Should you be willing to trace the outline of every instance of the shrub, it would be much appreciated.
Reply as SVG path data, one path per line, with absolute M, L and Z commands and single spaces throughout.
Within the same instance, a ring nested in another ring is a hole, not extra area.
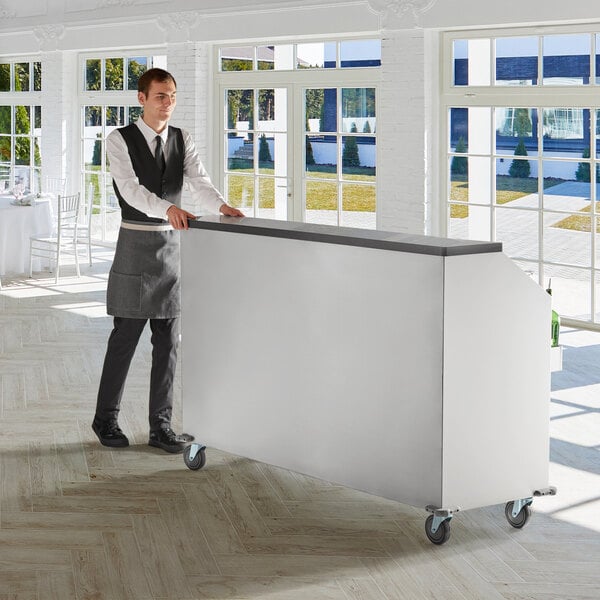
M 577 181 L 584 182 L 591 182 L 590 167 L 590 162 L 579 162 L 575 175 Z M 582 152 L 582 159 L 590 158 L 590 148 L 588 147 Z M 596 182 L 600 184 L 600 174 L 597 170 L 596 178 Z
M 342 163 L 344 167 L 360 167 L 360 161 L 357 141 L 356 136 L 346 136 L 344 139 L 344 145 L 342 157 Z M 353 133 L 357 132 L 357 128 L 354 122 L 351 127 L 351 132 Z
M 529 178 L 531 171 L 529 161 L 517 159 L 512 160 L 509 170 L 509 176 L 516 178 Z M 514 156 L 527 156 L 528 154 L 523 139 L 520 138 L 514 152 Z
M 454 156 L 451 163 L 451 173 L 458 175 L 466 175 L 468 172 L 468 160 L 466 156 Z M 467 146 L 463 137 L 461 136 L 457 142 L 455 150 L 456 153 L 467 153 Z
M 260 138 L 259 151 L 259 163 L 268 162 L 273 162 L 268 143 L 265 134 L 262 134 Z
M 92 159 L 92 165 L 97 166 L 101 165 L 101 149 L 102 151 L 101 135 L 99 132 L 96 136 L 96 139 L 94 143 Z
M 307 135 L 306 140 L 306 165 L 314 165 L 315 161 L 313 153 L 312 145 Z

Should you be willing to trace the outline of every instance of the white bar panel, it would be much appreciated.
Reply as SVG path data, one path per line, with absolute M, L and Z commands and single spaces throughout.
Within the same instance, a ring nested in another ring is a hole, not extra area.
M 459 506 L 463 509 L 499 503 L 530 496 L 534 490 L 548 486 L 550 374 L 550 296 L 502 253 L 452 256 L 446 259 L 444 321 L 444 412 L 443 504 L 448 507 Z
M 439 504 L 441 497 L 442 284 L 443 257 L 206 230 L 191 230 L 182 235 L 183 286 L 182 367 L 184 426 L 204 442 L 210 446 L 415 505 Z

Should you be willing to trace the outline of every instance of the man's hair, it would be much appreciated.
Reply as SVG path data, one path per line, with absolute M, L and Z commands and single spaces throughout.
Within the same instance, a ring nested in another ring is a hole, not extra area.
M 138 82 L 138 92 L 141 92 L 147 96 L 152 82 L 156 81 L 161 83 L 171 81 L 176 86 L 175 78 L 166 70 L 159 68 L 152 68 L 143 73 Z

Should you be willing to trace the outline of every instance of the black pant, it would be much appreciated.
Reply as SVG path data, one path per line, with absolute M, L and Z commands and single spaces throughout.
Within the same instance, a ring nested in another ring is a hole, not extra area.
M 121 400 L 129 367 L 142 332 L 148 319 L 139 319 L 115 317 L 113 330 L 110 334 L 97 398 L 96 419 L 103 422 L 116 421 L 119 413 Z M 171 319 L 150 319 L 152 351 L 152 361 L 149 402 L 149 419 L 150 431 L 155 431 L 170 426 L 173 402 L 173 384 L 176 366 L 179 331 L 179 318 Z

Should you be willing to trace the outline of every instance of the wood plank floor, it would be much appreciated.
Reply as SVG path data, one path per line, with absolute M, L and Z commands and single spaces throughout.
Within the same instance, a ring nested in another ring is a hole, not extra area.
M 131 370 L 123 404 L 121 424 L 133 443 L 128 449 L 112 450 L 100 446 L 90 428 L 101 365 L 111 322 L 105 314 L 104 297 L 110 254 L 96 249 L 96 261 L 80 280 L 67 276 L 57 285 L 43 273 L 31 279 L 3 279 L 0 304 L 0 600 L 143 600 L 160 599 L 377 600 L 600 599 L 600 334 L 574 330 L 562 331 L 565 370 L 554 375 L 551 405 L 551 483 L 560 489 L 557 497 L 536 499 L 532 519 L 522 531 L 510 528 L 499 505 L 458 513 L 452 521 L 450 541 L 441 548 L 428 543 L 423 530 L 425 511 L 208 448 L 206 468 L 192 473 L 180 458 L 147 446 L 146 418 L 149 365 L 149 337 L 145 334 Z M 179 399 L 174 423 L 180 429 L 181 407 Z

